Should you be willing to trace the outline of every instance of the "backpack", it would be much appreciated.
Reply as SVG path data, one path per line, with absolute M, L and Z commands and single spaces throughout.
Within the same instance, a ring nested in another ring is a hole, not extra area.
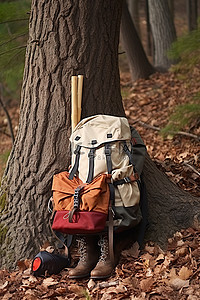
M 54 175 L 52 188 L 53 192 L 53 199 L 55 212 L 53 222 L 52 229 L 56 231 L 71 234 L 87 234 L 100 233 L 104 230 L 109 230 L 111 240 L 113 231 L 118 232 L 135 227 L 141 222 L 142 218 L 140 207 L 140 199 L 141 195 L 140 188 L 140 178 L 142 171 L 146 152 L 146 148 L 138 133 L 134 128 L 130 128 L 128 121 L 125 117 L 120 117 L 105 115 L 97 115 L 83 119 L 79 122 L 75 128 L 70 138 L 72 154 L 72 163 L 70 170 Z

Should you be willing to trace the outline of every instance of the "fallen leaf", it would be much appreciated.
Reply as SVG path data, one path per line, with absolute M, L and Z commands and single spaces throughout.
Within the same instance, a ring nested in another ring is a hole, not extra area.
M 143 292 L 150 292 L 152 288 L 154 283 L 154 279 L 152 278 L 146 278 L 148 279 L 144 279 L 140 281 L 140 287 Z
M 59 287 L 55 289 L 56 293 L 61 295 L 66 294 L 66 288 L 64 287 Z
M 174 268 L 173 267 L 170 271 L 169 277 L 172 279 L 173 279 L 177 278 L 176 269 Z
M 130 256 L 131 257 L 138 258 L 140 252 L 139 247 L 139 246 L 138 242 L 135 242 L 131 248 L 126 250 L 123 250 L 121 254 L 122 254 L 122 256 L 126 257 Z
M 183 280 L 186 280 L 192 275 L 193 271 L 188 269 L 188 268 L 184 266 L 180 269 L 179 274 L 179 278 Z
M 30 266 L 30 261 L 28 260 L 21 260 L 23 261 L 18 261 L 17 264 L 18 267 L 20 272 L 22 272 L 29 268 Z
M 106 300 L 113 299 L 113 295 L 109 294 L 110 293 L 105 292 L 101 298 L 101 300 Z
M 146 277 L 152 277 L 154 275 L 151 269 L 149 267 L 146 272 Z
M 187 247 L 183 247 L 179 249 L 175 252 L 177 256 L 181 257 L 186 255 L 188 252 L 188 251 Z
M 184 287 L 189 287 L 189 280 L 183 280 L 177 277 L 177 278 L 172 279 L 169 283 L 174 289 L 179 290 Z
M 0 299 L 3 300 L 8 300 L 12 299 L 13 295 L 14 294 L 12 294 L 8 292 L 9 293 L 7 293 Z
M 160 253 L 156 259 L 157 263 L 159 263 L 163 262 L 165 258 L 164 254 L 161 253 L 161 255 Z
M 0 290 L 2 290 L 6 288 L 8 286 L 9 282 L 7 281 L 4 283 L 0 284 Z
M 96 285 L 96 284 L 91 278 L 88 283 L 88 285 L 87 285 L 89 290 L 93 289 Z
M 132 295 L 130 299 L 133 300 L 146 300 L 147 298 L 146 299 L 146 294 L 147 293 L 143 292 L 139 295 L 141 296 L 135 297 L 137 296 Z
M 56 280 L 51 277 L 47 278 L 46 277 L 43 281 L 42 285 L 46 287 L 52 286 L 55 285 L 56 285 L 60 282 L 56 281 L 54 281 Z
M 74 293 L 78 296 L 83 297 L 84 293 L 84 288 L 79 286 L 76 284 L 72 284 L 68 286 L 68 290 Z
M 145 247 L 145 251 L 146 251 L 151 254 L 155 254 L 155 247 L 153 247 L 146 245 Z

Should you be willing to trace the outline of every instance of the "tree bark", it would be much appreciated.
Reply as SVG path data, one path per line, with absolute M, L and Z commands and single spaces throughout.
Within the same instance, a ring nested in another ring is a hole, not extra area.
M 171 13 L 169 8 L 168 1 L 164 0 L 157 1 L 155 0 L 149 0 L 149 7 L 150 21 L 153 38 L 154 44 L 154 64 L 157 69 L 163 71 L 167 71 L 171 64 L 175 62 L 170 60 L 167 56 L 167 52 L 170 48 L 171 44 L 176 40 L 176 32 Z
M 167 244 L 167 239 L 173 235 L 177 231 L 183 228 L 194 227 L 200 229 L 200 198 L 195 197 L 191 195 L 178 187 L 173 182 L 169 180 L 167 176 L 159 170 L 147 155 L 144 167 L 144 178 L 146 185 L 148 198 L 149 212 L 149 227 L 147 232 L 146 239 L 147 240 L 158 242 L 162 248 L 165 248 Z
M 152 74 L 156 71 L 155 70 L 151 64 L 149 62 L 147 58 L 140 40 L 134 25 L 127 6 L 126 2 L 124 2 L 122 15 L 121 26 L 121 34 L 123 46 L 126 52 L 128 58 L 129 66 L 131 74 L 133 80 L 136 80 L 142 78 L 146 79 Z
M 139 37 L 141 36 L 140 25 L 140 21 L 139 6 L 139 2 L 141 1 L 137 0 L 129 0 L 128 2 L 128 6 L 130 14 L 134 24 L 136 30 Z
M 84 90 L 83 95 L 82 118 L 97 113 L 113 114 L 119 116 L 124 115 L 120 92 L 118 65 L 118 42 L 120 25 L 121 7 L 122 3 L 118 0 L 90 0 L 68 1 L 61 0 L 45 1 L 33 0 L 30 18 L 30 36 L 27 48 L 25 68 L 21 99 L 21 108 L 19 130 L 5 171 L 4 182 L 7 192 L 7 206 L 1 214 L 0 235 L 1 251 L 0 267 L 14 268 L 18 260 L 32 257 L 39 251 L 39 247 L 47 240 L 51 240 L 52 236 L 48 225 L 49 215 L 47 211 L 47 205 L 51 192 L 52 179 L 53 175 L 67 168 L 70 158 L 69 142 L 68 138 L 70 134 L 70 80 L 72 74 L 84 73 Z M 147 157 L 144 172 L 149 198 L 150 238 L 164 244 L 168 236 L 178 229 L 193 224 L 194 215 L 197 226 L 199 218 L 199 200 L 185 193 L 170 183 L 162 173 L 158 171 L 152 162 Z M 129 241 L 133 238 L 129 235 Z
M 187 13 L 188 25 L 188 29 L 189 31 L 196 30 L 198 26 L 198 4 L 197 0 L 188 0 L 186 1 L 187 7 Z
M 30 18 L 29 40 L 27 47 L 25 67 L 21 98 L 21 109 L 18 133 L 5 172 L 4 181 L 7 186 L 7 209 L 2 217 L 0 229 L 3 237 L 1 241 L 1 264 L 8 267 L 12 267 L 18 259 L 34 256 L 47 238 L 51 237 L 48 222 L 47 202 L 51 194 L 51 184 L 53 174 L 66 169 L 69 164 L 70 155 L 68 138 L 71 132 L 70 117 L 70 91 L 71 75 L 84 74 L 84 84 L 82 108 L 82 117 L 100 113 L 124 116 L 124 112 L 120 92 L 120 82 L 118 66 L 118 45 L 122 0 L 103 0 L 93 1 L 89 0 L 69 1 L 44 1 L 33 0 Z

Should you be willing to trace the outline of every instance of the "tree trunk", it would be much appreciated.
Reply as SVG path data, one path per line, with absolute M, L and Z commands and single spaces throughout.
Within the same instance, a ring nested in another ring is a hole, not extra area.
M 71 75 L 80 73 L 85 74 L 82 113 L 82 118 L 96 113 L 104 113 L 118 115 L 124 115 L 121 99 L 120 91 L 118 65 L 118 44 L 121 9 L 121 1 L 109 0 L 49 1 L 42 2 L 33 0 L 30 18 L 30 37 L 27 48 L 25 68 L 21 99 L 21 108 L 19 130 L 9 159 L 4 178 L 4 183 L 7 190 L 7 207 L 1 215 L 0 233 L 1 251 L 1 266 L 14 267 L 19 259 L 33 257 L 39 250 L 39 246 L 52 237 L 48 224 L 49 215 L 47 211 L 47 203 L 51 193 L 52 176 L 68 167 L 70 155 L 68 138 L 70 134 L 70 83 Z M 153 163 L 147 158 L 145 166 L 145 177 L 149 198 L 149 208 L 151 235 L 152 239 L 164 243 L 167 237 L 177 229 L 191 225 L 195 216 L 197 225 L 199 218 L 199 204 L 198 200 L 180 190 L 169 182 L 163 174 L 157 170 Z
M 197 29 L 198 25 L 197 23 L 198 17 L 198 4 L 197 0 L 187 0 L 187 12 L 188 26 L 188 30 L 191 31 Z
M 126 52 L 128 58 L 129 66 L 131 74 L 133 80 L 136 80 L 142 78 L 147 79 L 151 74 L 155 72 L 154 68 L 152 67 L 147 58 L 140 40 L 130 15 L 126 2 L 124 2 L 122 15 L 121 26 L 121 34 L 123 46 Z
M 174 0 L 168 0 L 168 3 L 172 18 L 174 21 Z
M 93 1 L 89 0 L 69 1 L 42 1 L 34 0 L 31 8 L 29 39 L 27 47 L 25 67 L 21 98 L 21 108 L 19 130 L 10 156 L 5 174 L 4 182 L 7 183 L 7 195 L 8 203 L 7 212 L 2 216 L 1 225 L 1 264 L 10 267 L 19 259 L 34 256 L 47 238 L 51 237 L 48 222 L 49 215 L 47 209 L 47 203 L 51 193 L 52 175 L 68 167 L 70 155 L 68 138 L 71 130 L 70 123 L 70 91 L 71 75 L 84 74 L 84 85 L 82 109 L 82 117 L 100 113 L 124 116 L 124 112 L 120 92 L 120 82 L 118 66 L 118 45 L 122 0 L 103 0 Z
M 148 197 L 149 209 L 149 230 L 148 228 L 146 239 L 157 242 L 158 242 L 164 249 L 167 243 L 167 239 L 173 235 L 177 231 L 183 228 L 187 228 L 193 226 L 199 229 L 200 227 L 200 198 L 195 197 L 184 191 L 168 179 L 166 175 L 161 172 L 150 159 L 147 155 L 144 167 L 144 178 L 146 185 Z
M 163 71 L 167 70 L 174 62 L 169 60 L 167 56 L 167 52 L 170 48 L 172 43 L 176 40 L 176 34 L 175 27 L 173 21 L 172 16 L 169 9 L 168 1 L 164 0 L 156 1 L 158 0 L 149 0 L 149 7 L 150 21 L 153 38 L 155 51 L 154 58 L 154 64 L 157 69 Z
M 140 0 L 129 0 L 128 2 L 128 6 L 130 14 L 134 24 L 136 30 L 139 37 L 141 36 L 140 27 L 140 19 L 139 8 L 139 4 Z

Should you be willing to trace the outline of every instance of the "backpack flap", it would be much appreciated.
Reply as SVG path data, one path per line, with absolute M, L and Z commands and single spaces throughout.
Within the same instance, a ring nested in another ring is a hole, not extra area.
M 96 148 L 105 143 L 120 140 L 131 140 L 131 134 L 129 124 L 127 119 L 123 117 L 118 117 L 106 115 L 97 115 L 95 116 L 86 118 L 79 122 L 75 128 L 70 138 L 71 143 L 72 147 L 72 150 L 77 148 L 77 145 L 81 145 L 81 147 L 90 148 L 94 147 Z
M 84 182 L 90 182 L 92 179 L 100 174 L 107 173 L 107 167 L 105 153 L 105 145 L 110 144 L 112 156 L 112 168 L 115 169 L 121 168 L 125 163 L 125 165 L 129 164 L 129 159 L 123 150 L 123 142 L 126 140 L 130 148 L 131 131 L 127 119 L 122 117 L 109 116 L 105 115 L 98 115 L 96 116 L 87 118 L 82 120 L 76 127 L 73 133 L 70 138 L 71 143 L 72 147 L 72 164 L 73 168 L 72 170 L 73 176 L 78 170 L 78 175 L 80 179 Z
M 52 228 L 54 230 L 70 234 L 96 233 L 104 230 L 108 213 L 109 199 L 109 192 L 108 183 L 111 179 L 111 175 L 104 174 L 97 177 L 90 183 L 84 185 L 81 180 L 76 176 L 70 181 L 68 172 L 63 172 L 54 176 L 52 188 L 53 190 L 53 198 L 55 205 L 56 212 L 54 218 Z

